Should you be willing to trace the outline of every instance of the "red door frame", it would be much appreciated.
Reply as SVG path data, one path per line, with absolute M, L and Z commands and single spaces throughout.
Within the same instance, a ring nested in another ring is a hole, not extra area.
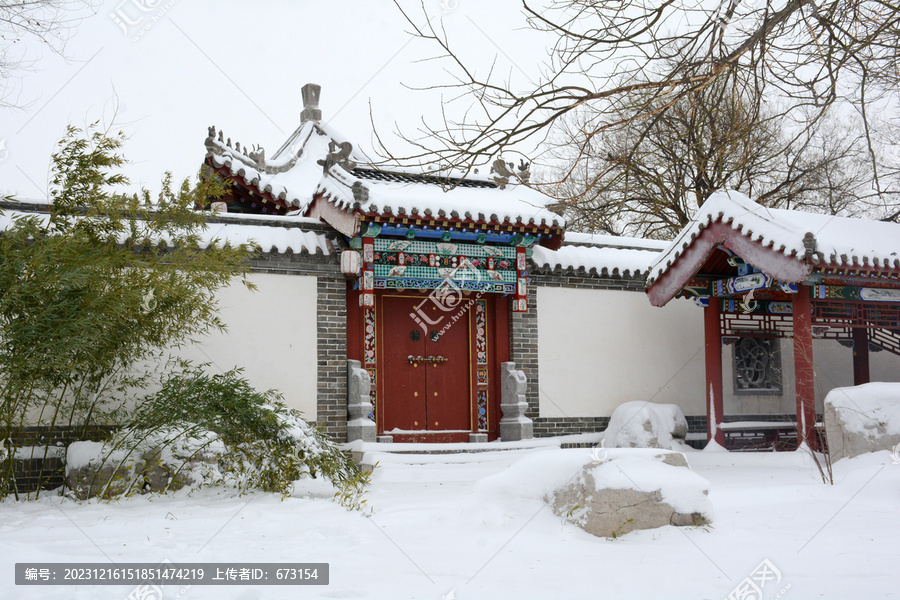
M 455 442 L 468 441 L 472 420 L 472 385 L 470 365 L 470 342 L 471 318 L 465 313 L 456 316 L 456 310 L 446 313 L 430 300 L 428 295 L 406 290 L 385 290 L 376 299 L 378 359 L 377 377 L 384 400 L 378 404 L 376 419 L 379 433 L 393 435 L 396 442 Z M 410 316 L 416 309 L 427 311 L 430 318 L 437 317 L 440 322 L 423 328 Z M 428 361 L 409 363 L 408 356 L 444 357 L 446 362 Z M 402 429 L 405 433 L 391 433 L 396 428 Z
M 509 295 L 466 293 L 465 301 L 473 301 L 464 315 L 469 332 L 469 374 L 471 432 L 487 433 L 489 441 L 499 438 L 500 404 L 500 363 L 509 361 L 511 356 L 510 317 L 511 305 Z M 384 434 L 382 403 L 391 401 L 382 397 L 379 384 L 383 377 L 390 373 L 390 365 L 382 364 L 380 347 L 381 337 L 377 332 L 381 326 L 378 312 L 382 303 L 380 298 L 386 293 L 408 295 L 412 298 L 427 298 L 431 290 L 375 290 L 375 362 L 366 362 L 367 346 L 371 346 L 374 340 L 366 340 L 366 311 L 359 306 L 360 291 L 353 288 L 353 282 L 348 282 L 346 298 L 347 302 L 347 359 L 359 360 L 369 372 L 373 382 L 372 394 L 379 436 Z M 478 365 L 475 322 L 475 303 L 482 301 L 485 314 L 487 365 Z M 461 434 L 431 434 L 410 439 L 405 436 L 395 436 L 395 442 L 468 442 L 468 432 Z M 486 428 L 479 428 L 479 391 L 486 392 Z M 479 378 L 479 370 L 487 370 L 487 382 Z

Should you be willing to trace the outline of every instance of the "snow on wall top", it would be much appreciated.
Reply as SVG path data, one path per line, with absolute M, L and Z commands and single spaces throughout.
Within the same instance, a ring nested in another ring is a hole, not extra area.
M 534 247 L 532 260 L 537 267 L 556 271 L 573 273 L 582 271 L 600 276 L 619 276 L 632 279 L 644 278 L 662 250 L 668 247 L 669 242 L 626 237 L 566 232 L 563 246 L 557 250 L 552 250 L 539 246 Z
M 718 221 L 727 224 L 751 240 L 786 256 L 793 256 L 800 260 L 809 259 L 812 263 L 839 267 L 860 266 L 865 265 L 886 268 L 900 268 L 900 228 L 898 224 L 764 207 L 752 201 L 744 194 L 733 191 L 723 191 L 712 194 L 696 214 L 694 218 L 651 267 L 647 285 L 651 285 L 667 271 L 707 226 Z
M 661 251 L 666 249 L 671 245 L 670 241 L 600 234 L 583 233 L 568 231 L 565 232 L 564 243 L 570 245 L 584 245 L 614 247 L 619 248 L 648 250 Z
M 203 247 L 207 247 L 214 237 L 235 244 L 245 243 L 258 246 L 262 252 L 283 254 L 290 253 L 300 255 L 307 254 L 312 255 L 327 256 L 332 254 L 336 251 L 334 246 L 324 233 L 305 230 L 300 227 L 275 227 L 264 225 L 256 225 L 224 223 L 211 223 L 201 236 L 203 243 Z M 282 219 L 285 217 L 270 217 L 274 219 Z
M 209 223 L 207 228 L 200 233 L 200 247 L 207 249 L 214 240 L 225 241 L 235 245 L 244 243 L 259 247 L 261 251 L 269 253 L 288 253 L 327 256 L 337 251 L 332 243 L 323 232 L 305 230 L 301 225 L 310 223 L 311 219 L 284 217 L 261 217 L 258 225 L 254 224 L 219 222 Z M 49 214 L 8 210 L 4 210 L 0 217 L 0 232 L 8 229 L 14 220 L 28 216 L 37 217 L 46 224 L 49 218 Z M 160 236 L 156 243 L 171 243 L 165 236 Z M 278 226 L 266 225 L 265 221 L 276 222 Z M 297 226 L 283 226 L 285 220 Z M 241 219 L 246 219 L 248 215 L 241 215 Z M 125 243 L 124 235 L 119 241 Z
M 271 159 L 267 161 L 264 149 L 243 147 L 224 138 L 224 134 L 211 126 L 206 140 L 207 158 L 215 168 L 225 168 L 231 175 L 240 177 L 249 184 L 305 214 L 318 193 L 343 211 L 359 210 L 364 213 L 415 215 L 466 219 L 563 227 L 566 220 L 546 208 L 552 199 L 527 186 L 510 182 L 501 190 L 493 180 L 483 176 L 469 176 L 458 185 L 442 186 L 434 181 L 461 175 L 457 173 L 441 173 L 437 176 L 426 173 L 412 173 L 407 169 L 394 169 L 393 173 L 403 174 L 409 177 L 377 177 L 388 173 L 364 167 L 368 160 L 354 152 L 352 145 L 330 128 L 313 121 L 305 121 L 288 139 Z M 344 153 L 341 160 L 324 171 L 323 164 L 340 152 Z M 361 168 L 351 169 L 344 167 L 348 162 L 359 164 Z

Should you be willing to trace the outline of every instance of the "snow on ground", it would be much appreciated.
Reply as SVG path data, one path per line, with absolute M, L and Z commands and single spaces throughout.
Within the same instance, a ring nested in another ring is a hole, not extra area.
M 835 486 L 824 486 L 808 456 L 801 453 L 764 453 L 689 452 L 691 467 L 711 484 L 710 498 L 716 515 L 712 528 L 664 528 L 630 533 L 617 540 L 597 538 L 555 516 L 538 493 L 551 481 L 564 480 L 568 469 L 574 477 L 592 450 L 546 447 L 470 454 L 395 455 L 367 453 L 379 461 L 368 500 L 375 512 L 370 518 L 322 498 L 324 490 L 285 500 L 269 494 L 238 495 L 214 489 L 163 497 L 138 497 L 110 503 L 78 503 L 54 497 L 30 503 L 0 502 L 0 554 L 4 576 L 0 582 L 0 598 L 126 599 L 134 586 L 94 587 L 15 587 L 13 579 L 14 562 L 162 562 L 330 562 L 330 585 L 321 587 L 195 586 L 186 590 L 168 586 L 163 597 L 187 599 L 228 598 L 517 599 L 546 598 L 725 598 L 766 559 L 773 567 L 763 589 L 763 598 L 898 598 L 896 567 L 900 554 L 900 467 L 888 452 L 869 454 L 835 464 Z

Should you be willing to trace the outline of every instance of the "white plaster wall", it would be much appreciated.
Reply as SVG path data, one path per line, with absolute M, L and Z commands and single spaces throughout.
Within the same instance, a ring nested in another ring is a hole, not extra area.
M 268 274 L 252 274 L 249 279 L 258 287 L 257 291 L 251 291 L 238 281 L 218 293 L 220 308 L 220 317 L 229 329 L 226 333 L 211 333 L 199 343 L 183 349 L 179 354 L 197 363 L 210 362 L 212 371 L 226 371 L 236 367 L 244 367 L 244 376 L 259 390 L 276 389 L 281 392 L 287 405 L 300 410 L 308 420 L 316 420 L 317 392 L 317 305 L 317 281 L 315 277 Z
M 875 353 L 869 353 L 870 369 L 870 377 L 872 381 L 896 382 L 900 382 L 900 357 L 886 351 L 882 351 Z
M 662 308 L 651 307 L 644 294 L 638 292 L 541 287 L 537 289 L 539 351 L 540 417 L 576 417 L 609 416 L 620 403 L 636 400 L 678 404 L 687 415 L 706 415 L 702 310 L 687 300 L 674 300 Z M 781 395 L 735 395 L 733 380 L 733 345 L 722 348 L 725 415 L 796 414 L 793 339 L 781 339 L 783 390 Z M 824 396 L 833 388 L 853 385 L 852 350 L 833 340 L 814 340 L 813 346 L 817 410 L 821 413 Z M 869 354 L 871 381 L 900 381 L 900 358 L 883 350 Z
M 703 336 L 702 310 L 688 300 L 674 300 L 662 308 L 652 307 L 644 293 L 630 291 L 577 289 L 542 287 L 537 289 L 540 417 L 571 417 L 610 416 L 615 408 L 624 402 L 637 400 L 678 404 L 687 415 L 705 415 Z
M 262 391 L 276 389 L 282 393 L 286 404 L 301 411 L 308 420 L 316 420 L 317 396 L 317 283 L 315 277 L 265 274 L 251 274 L 250 279 L 259 289 L 253 293 L 238 281 L 218 292 L 220 317 L 229 329 L 226 333 L 214 332 L 200 339 L 198 343 L 185 346 L 172 352 L 197 364 L 211 363 L 210 372 L 224 372 L 236 367 L 244 367 L 243 374 L 254 387 Z M 164 358 L 134 366 L 135 374 L 155 369 L 163 370 L 167 362 Z M 156 386 L 124 394 L 124 405 L 131 405 L 134 399 L 156 391 Z M 52 417 L 45 414 L 41 419 L 37 410 L 29 413 L 29 422 L 35 424 L 49 424 Z

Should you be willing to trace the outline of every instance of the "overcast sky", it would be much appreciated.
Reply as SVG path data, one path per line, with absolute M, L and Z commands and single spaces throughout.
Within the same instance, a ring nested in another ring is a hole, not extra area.
M 240 144 L 261 144 L 270 156 L 299 123 L 302 106 L 300 89 L 306 82 L 320 83 L 323 119 L 361 147 L 371 146 L 370 101 L 379 127 L 392 132 L 395 122 L 411 131 L 422 116 L 433 120 L 440 117 L 440 95 L 406 89 L 403 84 L 418 86 L 449 81 L 438 63 L 419 60 L 435 54 L 435 48 L 406 34 L 409 26 L 389 0 L 313 0 L 241 2 L 237 0 L 109 0 L 77 25 L 62 57 L 30 39 L 25 47 L 32 64 L 14 80 L 2 82 L 20 109 L 0 109 L 0 193 L 12 193 L 25 198 L 47 198 L 49 156 L 69 123 L 82 127 L 98 119 L 108 124 L 117 106 L 115 123 L 131 137 L 124 150 L 131 163 L 126 170 L 134 185 L 156 190 L 163 171 L 170 170 L 179 178 L 194 174 L 204 158 L 207 129 L 212 124 Z M 517 0 L 426 0 L 407 4 L 422 22 L 422 6 L 433 23 L 443 22 L 460 51 L 487 70 L 497 56 L 496 69 L 524 81 L 536 77 L 539 62 L 546 54 L 546 40 L 527 30 Z

